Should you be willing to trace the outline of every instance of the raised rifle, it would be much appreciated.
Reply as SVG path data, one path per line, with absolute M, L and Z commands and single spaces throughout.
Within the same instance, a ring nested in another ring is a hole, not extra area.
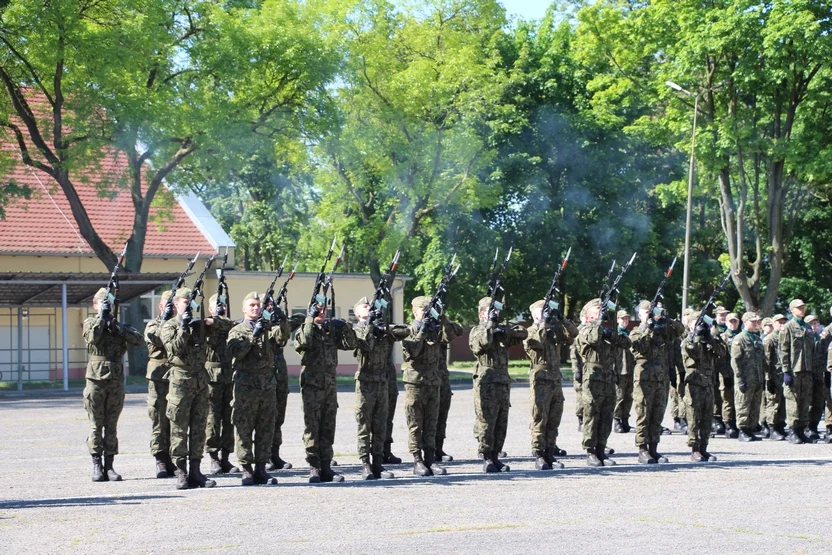
M 166 303 L 165 311 L 172 315 L 175 314 L 174 304 L 174 300 L 176 292 L 179 288 L 184 287 L 186 278 L 190 273 L 194 266 L 201 252 L 197 252 L 194 258 L 189 261 L 185 270 L 173 284 L 171 288 L 171 294 Z
M 263 309 L 261 314 L 264 319 L 271 320 L 272 315 L 275 311 L 275 307 L 274 288 L 278 279 L 282 276 L 288 258 L 287 254 L 275 274 L 273 279 L 265 293 L 263 298 L 262 305 Z
M 624 275 L 629 269 L 637 256 L 637 252 L 634 252 L 631 258 L 622 268 L 620 272 L 601 299 L 601 307 L 599 315 L 599 319 L 601 322 L 605 321 L 609 310 L 616 310 L 617 296 L 620 292 L 619 287 L 620 282 Z M 611 301 L 614 294 L 615 296 L 615 302 Z
M 445 297 L 449 287 L 453 282 L 460 267 L 460 265 L 455 266 L 456 254 L 454 254 L 451 260 L 445 267 L 443 271 L 443 276 L 434 294 L 424 312 L 423 320 L 428 319 L 438 321 L 446 306 L 446 301 Z
M 120 281 L 118 275 L 119 268 L 122 268 L 126 254 L 128 244 L 125 243 L 124 247 L 117 260 L 117 264 L 113 268 L 107 287 L 107 299 L 110 303 L 112 308 L 108 324 L 112 325 L 117 322 L 119 305 L 118 293 L 120 285 Z
M 287 297 L 287 292 L 288 284 L 295 276 L 298 265 L 298 261 L 295 261 L 294 266 L 289 275 L 283 284 L 275 297 L 275 304 L 277 305 L 284 304 L 286 309 L 288 310 Z
M 343 245 L 329 274 L 326 274 L 326 267 L 332 257 L 338 236 L 334 237 L 327 255 L 317 276 L 309 306 L 310 311 L 315 304 L 319 305 L 328 306 L 328 300 L 327 295 L 331 287 L 332 291 L 331 302 L 333 307 L 335 306 L 334 289 L 332 283 L 335 270 L 342 259 L 345 252 L 345 245 Z
M 218 316 L 226 316 L 230 318 L 229 294 L 226 279 L 224 273 L 226 267 L 228 256 L 228 247 L 226 247 L 223 257 L 222 267 L 216 270 L 217 280 L 218 278 L 217 291 L 217 305 L 216 312 Z
M 651 317 L 656 316 L 656 309 L 659 301 L 664 298 L 664 288 L 667 280 L 671 277 L 675 264 L 677 260 L 677 257 L 674 257 L 673 262 L 665 273 L 664 278 L 660 284 L 655 295 L 651 302 L 650 311 Z
M 217 253 L 214 253 L 206 262 L 202 271 L 195 281 L 188 299 L 188 304 L 192 311 L 196 312 L 200 312 L 200 305 L 196 303 L 196 297 L 204 297 L 203 289 L 205 275 L 210 269 L 216 259 Z
M 371 325 L 378 321 L 385 326 L 385 313 L 389 303 L 388 299 L 392 299 L 392 295 L 391 288 L 394 281 L 400 256 L 400 250 L 397 249 L 387 270 L 381 277 L 376 288 L 371 304 L 369 319 Z
M 598 294 L 598 298 L 603 298 L 606 294 L 609 288 L 611 279 L 612 279 L 612 275 L 615 269 L 616 264 L 616 260 L 613 260 L 610 269 L 609 269 L 600 289 Z
M 503 278 L 514 247 L 510 247 L 507 254 L 500 267 L 498 272 L 494 272 L 499 254 L 499 248 L 497 248 L 492 266 L 492 271 L 488 285 L 487 296 L 491 298 L 488 314 L 490 315 L 493 310 L 502 311 L 505 306 L 506 292 L 503 286 Z M 498 302 L 497 297 L 502 294 L 502 300 Z
M 716 298 L 725 288 L 731 276 L 731 271 L 729 270 L 720 282 L 702 308 L 697 319 L 691 329 L 689 340 L 692 341 L 695 335 L 696 328 L 703 322 L 710 326 L 713 324 L 713 319 L 707 314 L 708 310 L 711 306 L 716 306 Z
M 542 315 L 544 322 L 553 322 L 556 313 L 559 309 L 559 303 L 554 300 L 560 292 L 558 286 L 562 273 L 566 268 L 568 264 L 568 260 L 571 253 L 571 247 L 570 247 L 562 262 L 558 267 L 554 275 L 548 291 L 544 299 L 544 303 Z

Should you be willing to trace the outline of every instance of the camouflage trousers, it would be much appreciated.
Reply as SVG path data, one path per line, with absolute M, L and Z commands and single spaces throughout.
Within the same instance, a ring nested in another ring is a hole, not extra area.
M 575 392 L 576 396 L 576 410 L 575 414 L 580 421 L 584 418 L 583 400 L 583 396 L 582 392 L 583 388 L 582 380 L 577 380 L 573 373 L 573 388 Z
M 444 441 L 446 434 L 447 421 L 453 394 L 450 383 L 449 375 L 446 371 L 442 378 L 442 383 L 440 386 L 440 398 L 436 437 L 438 441 Z
M 662 424 L 668 403 L 668 381 L 648 381 L 634 380 L 634 401 L 636 412 L 635 442 L 636 446 L 659 442 L 662 434 Z
M 399 394 L 397 376 L 395 372 L 391 372 L 388 376 L 387 384 L 388 388 L 388 409 L 387 422 L 386 443 L 393 443 L 394 441 L 392 436 L 393 432 L 393 422 Z
M 782 374 L 774 379 L 775 389 L 775 393 L 771 393 L 765 390 L 766 406 L 766 420 L 769 425 L 779 426 L 785 424 L 786 420 L 786 403 L 784 395 L 783 382 Z
M 727 378 L 729 385 L 726 387 L 726 375 L 719 371 L 715 371 L 713 376 L 714 382 L 714 401 L 713 414 L 714 418 L 720 418 L 725 422 L 733 420 L 736 418 L 734 394 L 733 376 Z M 733 372 L 729 367 L 726 372 Z
M 714 396 L 712 383 L 702 385 L 687 383 L 685 390 L 685 402 L 687 409 L 688 435 L 687 446 L 692 447 L 698 447 L 700 451 L 707 451 L 713 419 L 713 408 Z
M 229 453 L 234 450 L 234 428 L 232 424 L 232 403 L 234 391 L 233 383 L 210 382 L 209 387 L 209 411 L 207 419 L 206 430 L 207 439 L 206 444 L 206 450 L 210 453 L 215 453 L 221 449 Z
M 564 398 L 562 385 L 559 381 L 549 380 L 539 380 L 532 377 L 529 388 L 531 409 L 531 446 L 533 451 L 544 451 L 549 448 L 554 448 L 557 443 L 558 432 L 562 417 L 564 405 Z
M 148 414 L 152 422 L 152 427 L 150 443 L 151 454 L 155 456 L 161 454 L 169 454 L 170 448 L 170 423 L 166 415 L 167 405 L 167 396 L 169 389 L 169 384 L 167 381 L 155 380 L 148 380 L 148 394 L 147 398 Z
M 301 390 L 304 419 L 304 430 L 303 439 L 307 456 L 307 461 L 313 464 L 319 461 L 330 461 L 333 457 L 333 446 L 335 433 L 338 404 L 335 376 L 327 375 L 325 381 L 320 382 L 323 387 L 314 387 L 301 382 Z
M 583 448 L 588 451 L 606 447 L 612 429 L 614 408 L 616 400 L 616 390 L 614 383 L 596 380 L 588 380 L 583 383 L 581 402 L 583 409 Z
M 763 386 L 759 383 L 749 383 L 746 387 L 746 392 L 742 393 L 737 385 L 735 392 L 735 405 L 737 417 L 737 426 L 741 429 L 753 429 L 760 423 L 760 410 L 761 400 L 763 396 Z
M 824 385 L 824 379 L 822 373 L 821 375 L 815 374 L 813 377 L 810 409 L 809 416 L 809 422 L 811 426 L 816 426 L 823 417 L 824 413 L 826 398 L 826 394 L 824 390 L 829 390 Z
M 282 427 L 285 421 L 286 411 L 289 392 L 289 388 L 288 375 L 284 378 L 277 378 L 275 391 L 276 395 L 275 418 L 272 445 L 272 449 L 276 450 L 283 444 Z
M 121 378 L 104 380 L 86 379 L 86 385 L 83 394 L 84 405 L 90 422 L 90 432 L 86 442 L 91 455 L 118 455 L 118 447 L 117 424 L 124 405 L 124 383 Z
M 377 382 L 356 380 L 355 385 L 356 396 L 355 401 L 355 414 L 358 428 L 357 439 L 358 456 L 382 455 L 384 450 L 384 443 L 386 438 L 387 416 L 388 409 L 387 402 L 388 387 L 386 382 Z
M 236 432 L 236 456 L 241 464 L 263 464 L 268 463 L 270 457 L 274 430 L 276 397 L 273 387 L 255 387 L 236 381 L 233 386 L 233 393 L 234 397 L 232 419 Z
M 825 424 L 828 428 L 832 428 L 832 389 L 829 387 L 825 387 L 824 389 L 826 400 L 826 408 L 824 418 Z
M 478 442 L 478 452 L 482 454 L 489 453 L 493 451 L 502 451 L 506 437 L 510 404 L 510 385 L 502 383 L 489 383 L 481 384 L 478 377 L 474 382 L 473 392 L 474 396 L 475 419 L 474 432 Z
M 614 418 L 621 420 L 628 420 L 630 416 L 633 403 L 633 399 L 634 377 L 632 373 L 620 375 L 618 383 L 616 385 L 616 403 L 614 413 Z
M 679 394 L 678 389 L 671 387 L 670 390 L 670 410 L 671 416 L 675 419 L 687 419 L 687 411 L 686 400 L 684 396 Z
M 809 426 L 809 413 L 813 390 L 813 377 L 811 372 L 798 372 L 794 374 L 792 386 L 784 385 L 784 396 L 786 400 L 787 422 L 792 429 L 797 430 Z
M 174 367 L 171 371 L 166 413 L 170 423 L 170 455 L 175 461 L 187 459 L 192 460 L 202 458 L 206 440 L 206 427 L 209 402 L 207 380 L 203 373 L 196 375 L 190 376 Z
M 440 396 L 440 385 L 419 385 L 406 383 L 404 406 L 407 425 L 409 433 L 408 442 L 409 453 L 414 453 L 428 449 L 436 449 L 436 427 L 438 420 Z

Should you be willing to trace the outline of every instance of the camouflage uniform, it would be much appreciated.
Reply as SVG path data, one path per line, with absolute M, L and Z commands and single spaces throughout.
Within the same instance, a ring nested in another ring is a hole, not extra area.
M 614 413 L 614 419 L 623 423 L 628 423 L 633 403 L 633 389 L 634 385 L 633 376 L 633 372 L 635 364 L 635 359 L 630 349 L 626 348 L 617 347 L 615 351 L 615 364 L 618 381 L 616 385 L 616 403 Z M 629 336 L 628 330 L 620 327 L 617 328 L 619 335 Z
M 763 339 L 764 366 L 766 377 L 766 422 L 781 434 L 783 434 L 786 420 L 786 409 L 783 388 L 783 369 L 780 363 L 778 347 L 780 331 L 775 330 Z
M 438 368 L 441 350 L 442 329 L 441 325 L 436 329 L 425 329 L 429 324 L 421 322 L 413 322 L 409 328 L 409 337 L 402 340 L 403 358 L 403 379 L 405 386 L 405 413 L 409 433 L 408 442 L 408 449 L 414 456 L 422 451 L 435 450 L 436 444 L 436 429 L 439 411 L 441 379 Z
M 399 394 L 397 369 L 393 359 L 393 352 L 391 351 L 387 364 L 387 375 L 388 405 L 388 413 L 386 426 L 385 453 L 385 462 L 393 462 L 392 458 L 394 458 L 391 451 L 391 445 L 394 441 L 392 436 L 394 424 L 394 418 Z
M 580 432 L 584 416 L 582 397 L 582 384 L 583 360 L 578 350 L 577 343 L 573 343 L 570 349 L 570 356 L 572 372 L 573 387 L 576 397 L 575 403 L 576 407 L 575 414 L 578 420 L 578 429 Z M 579 332 L 585 326 L 581 323 L 578 327 Z
M 280 458 L 279 451 L 283 443 L 282 428 L 285 420 L 289 391 L 288 367 L 284 353 L 284 349 L 291 335 L 303 324 L 304 315 L 293 315 L 289 320 L 290 329 L 288 334 L 279 341 L 272 340 L 272 347 L 274 355 L 274 368 L 276 379 L 275 391 L 276 395 L 275 418 L 272 446 L 272 452 L 271 459 L 273 468 L 292 468 L 291 463 L 287 463 Z
M 227 347 L 229 353 L 233 358 L 233 371 L 234 395 L 232 420 L 236 430 L 236 455 L 242 465 L 264 465 L 269 461 L 274 433 L 276 400 L 273 343 L 286 340 L 290 332 L 289 322 L 284 318 L 279 325 L 271 326 L 264 320 L 244 320 L 229 331 Z M 259 322 L 265 327 L 263 332 L 258 336 L 254 336 L 255 327 Z
M 212 325 L 205 328 L 206 334 L 205 354 L 206 358 L 205 367 L 208 377 L 209 407 L 206 428 L 206 449 L 214 459 L 219 450 L 229 453 L 234 450 L 234 430 L 231 419 L 233 394 L 232 375 L 232 361 L 226 345 L 229 332 L 236 324 L 231 320 L 221 316 L 214 316 Z
M 169 390 L 168 374 L 169 368 L 168 357 L 159 333 L 163 322 L 158 318 L 147 323 L 145 329 L 144 336 L 149 356 L 146 375 L 148 382 L 148 394 L 147 398 L 148 414 L 152 422 L 152 428 L 150 444 L 151 452 L 155 457 L 169 457 L 170 447 L 170 424 L 166 414 L 167 408 L 167 402 L 166 398 Z
M 685 369 L 685 400 L 687 408 L 688 434 L 688 440 L 687 445 L 704 457 L 708 458 L 707 449 L 712 427 L 714 395 L 713 396 L 715 367 L 716 361 L 725 355 L 727 348 L 720 338 L 709 334 L 704 337 L 697 335 L 692 339 L 687 335 L 681 343 L 682 359 Z
M 687 408 L 684 395 L 679 393 L 678 387 L 677 388 L 670 388 L 670 402 L 671 406 L 670 410 L 671 414 L 675 421 L 680 422 L 687 419 Z M 681 350 L 681 342 L 678 338 L 674 343 L 673 347 L 668 351 L 670 372 L 675 372 L 677 376 L 677 380 L 683 379 L 685 370 Z
M 733 339 L 731 347 L 731 365 L 734 372 L 736 388 L 735 397 L 737 416 L 737 424 L 741 431 L 750 436 L 754 428 L 759 422 L 759 413 L 764 381 L 764 360 L 762 340 L 759 333 L 745 330 Z M 745 392 L 741 391 L 744 386 Z
M 714 417 L 722 420 L 730 430 L 734 426 L 736 419 L 736 412 L 734 394 L 734 375 L 730 363 L 730 350 L 732 341 L 740 332 L 740 330 L 732 330 L 726 327 L 721 336 L 722 341 L 726 344 L 727 353 L 717 360 L 715 380 L 715 384 L 718 388 L 719 395 L 718 396 L 721 401 L 720 407 L 715 404 L 714 411 Z
M 560 366 L 560 346 L 571 346 L 578 334 L 578 328 L 570 321 L 565 319 L 550 326 L 538 322 L 528 328 L 524 346 L 526 352 L 530 359 L 529 387 L 531 410 L 531 443 L 533 451 L 546 453 L 547 459 L 554 457 L 554 451 L 557 447 L 557 439 L 564 406 L 564 399 Z
M 453 394 L 450 383 L 450 375 L 447 363 L 449 346 L 455 339 L 463 334 L 463 327 L 458 323 L 446 321 L 445 333 L 440 344 L 440 356 L 438 365 L 438 369 L 442 382 L 440 388 L 440 399 L 436 438 L 436 446 L 437 452 L 441 457 L 444 453 L 443 448 L 446 434 L 447 421 Z
M 645 322 L 631 332 L 632 350 L 635 357 L 634 390 L 634 399 L 637 417 L 635 442 L 636 446 L 654 446 L 649 450 L 655 459 L 655 445 L 659 443 L 662 433 L 662 423 L 667 406 L 669 390 L 668 380 L 670 375 L 670 357 L 669 352 L 674 346 L 676 341 L 685 331 L 684 326 L 678 321 L 668 318 L 656 322 L 655 327 L 651 330 Z M 644 301 L 640 307 L 646 302 L 649 309 L 650 301 Z
M 109 326 L 107 321 L 97 315 L 86 318 L 83 325 L 83 336 L 87 346 L 88 358 L 86 373 L 86 385 L 83 393 L 84 405 L 90 421 L 90 433 L 87 440 L 90 455 L 110 457 L 118 454 L 117 424 L 124 405 L 124 373 L 122 361 L 128 346 L 140 346 L 143 342 L 143 336 L 132 327 L 123 325 Z
M 828 333 L 821 332 L 820 334 L 813 333 L 814 343 L 814 351 L 817 355 L 813 357 L 813 378 L 812 393 L 809 417 L 810 426 L 816 433 L 819 421 L 823 418 L 825 405 L 829 390 L 829 386 L 826 382 L 826 364 L 827 354 L 832 338 Z
M 779 340 L 779 349 L 780 359 L 784 374 L 789 374 L 792 380 L 792 385 L 784 385 L 784 395 L 786 400 L 787 420 L 793 434 L 801 434 L 809 425 L 809 414 L 812 393 L 814 366 L 813 357 L 814 345 L 812 337 L 803 320 L 793 317 L 781 328 Z
M 342 320 L 328 320 L 323 324 L 315 324 L 312 318 L 307 318 L 300 330 L 295 341 L 296 349 L 301 356 L 302 369 L 300 379 L 305 428 L 303 437 L 308 461 L 312 467 L 317 468 L 321 465 L 326 469 L 333 458 L 333 445 L 338 404 L 336 382 L 337 350 L 354 350 L 356 346 L 356 338 L 353 329 Z

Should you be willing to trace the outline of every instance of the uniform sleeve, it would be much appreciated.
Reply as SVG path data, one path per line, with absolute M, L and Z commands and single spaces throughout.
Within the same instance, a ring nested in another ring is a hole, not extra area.
M 187 330 L 182 330 L 178 324 L 178 320 L 173 319 L 166 322 L 163 326 L 161 332 L 161 336 L 165 349 L 169 356 L 181 356 L 187 354 L 187 348 L 191 333 Z
M 443 321 L 443 333 L 442 342 L 447 343 L 453 342 L 456 338 L 461 336 L 464 331 L 462 326 L 458 323 L 447 320 Z
M 473 328 L 472 329 L 469 336 L 469 346 L 474 355 L 477 356 L 492 349 L 494 343 L 493 332 L 494 323 L 489 320 L 485 326 L 479 325 Z
M 376 344 L 376 339 L 371 325 L 361 323 L 355 325 L 353 328 L 356 339 L 356 349 L 368 355 L 372 352 Z
M 134 327 L 130 326 L 120 326 L 120 330 L 127 344 L 127 345 L 137 347 L 145 344 L 143 335 L 139 332 Z
M 87 345 L 98 345 L 101 340 L 106 324 L 103 319 L 96 315 L 85 320 L 83 327 L 83 336 Z
M 295 342 L 296 351 L 300 353 L 305 352 L 311 352 L 314 348 L 315 342 L 313 338 L 315 331 L 315 324 L 310 322 L 305 322 L 299 329 Z
M 789 330 L 788 324 L 781 329 L 779 340 L 779 349 L 780 361 L 784 372 L 792 372 L 791 351 L 791 334 Z
M 603 335 L 601 331 L 601 323 L 596 323 L 587 326 L 582 330 L 581 334 L 583 342 L 588 346 L 595 347 L 595 348 L 599 347 L 603 339 Z
M 283 318 L 278 325 L 273 325 L 269 331 L 269 339 L 273 341 L 278 347 L 282 347 L 286 345 L 291 336 L 291 324 L 288 319 Z
M 571 345 L 577 337 L 579 332 L 577 327 L 571 320 L 567 319 L 563 319 L 561 322 L 566 333 L 566 338 L 565 345 Z
M 355 332 L 352 326 L 345 324 L 341 331 L 338 343 L 338 349 L 347 351 L 351 351 L 357 349 L 357 340 Z
M 403 357 L 405 361 L 411 361 L 419 357 L 423 351 L 426 343 L 423 337 L 421 337 L 417 334 L 410 333 L 410 336 L 402 341 Z
M 160 322 L 156 321 L 151 321 L 146 326 L 144 335 L 145 343 L 149 346 L 154 346 L 160 349 L 164 349 L 164 345 L 159 334 L 160 330 Z
M 390 336 L 394 342 L 397 341 L 403 341 L 411 336 L 411 331 L 409 327 L 404 325 L 391 325 L 393 326 L 388 326 L 387 330 L 388 336 Z
M 290 332 L 293 333 L 299 329 L 304 323 L 305 319 L 305 314 L 295 314 L 289 318 Z
M 709 348 L 716 358 L 720 358 L 726 356 L 728 353 L 728 349 L 727 345 L 720 337 L 716 337 L 712 336 L 711 341 L 707 344 Z
M 614 344 L 618 347 L 624 349 L 630 349 L 632 345 L 632 342 L 629 336 L 619 334 L 615 333 L 613 337 Z
M 509 330 L 509 338 L 508 345 L 511 346 L 515 345 L 520 344 L 528 337 L 528 332 L 526 328 L 520 325 L 513 325 Z
M 227 348 L 230 355 L 234 358 L 241 358 L 245 356 L 251 348 L 252 345 L 250 337 L 246 330 L 239 325 L 231 329 L 228 336 L 227 343 Z
M 744 339 L 738 337 L 733 340 L 731 347 L 731 351 L 730 362 L 736 381 L 743 381 L 742 367 L 743 368 L 744 351 L 742 343 L 745 343 Z
M 632 350 L 641 355 L 645 355 L 648 354 L 650 347 L 653 333 L 649 328 L 643 325 L 632 330 L 629 337 L 631 344 Z
M 545 342 L 547 338 L 547 329 L 538 324 L 534 324 L 527 329 L 527 337 L 524 342 L 524 348 L 528 354 L 533 350 L 538 352 L 543 350 Z
M 672 338 L 674 339 L 679 339 L 685 335 L 686 329 L 682 323 L 677 320 L 673 319 L 668 319 L 668 329 Z

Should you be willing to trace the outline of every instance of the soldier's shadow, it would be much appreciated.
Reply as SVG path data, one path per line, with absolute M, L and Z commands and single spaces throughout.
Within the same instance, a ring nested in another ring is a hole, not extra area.
M 42 499 L 20 500 L 0 501 L 0 510 L 11 510 L 37 508 L 60 508 L 94 506 L 123 505 L 139 505 L 145 501 L 178 498 L 183 497 L 180 495 L 154 495 L 139 494 L 135 495 L 128 495 L 89 497 L 75 497 L 56 499 Z

